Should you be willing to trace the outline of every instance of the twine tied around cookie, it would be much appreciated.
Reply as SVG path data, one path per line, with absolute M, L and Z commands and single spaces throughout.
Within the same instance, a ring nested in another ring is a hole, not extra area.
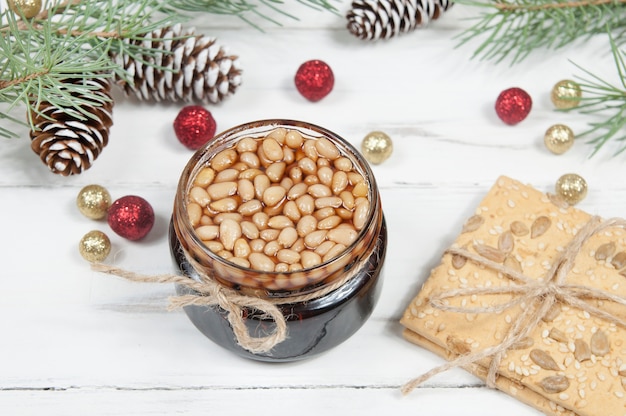
M 134 282 L 153 283 L 172 283 L 184 286 L 198 293 L 198 295 L 191 294 L 171 297 L 168 309 L 173 310 L 192 305 L 201 306 L 218 306 L 227 312 L 227 318 L 233 330 L 237 342 L 241 347 L 254 354 L 269 353 L 272 348 L 287 338 L 287 326 L 285 318 L 281 311 L 274 303 L 260 298 L 242 295 L 233 290 L 229 289 L 210 279 L 204 279 L 200 282 L 185 276 L 174 274 L 148 275 L 139 274 L 116 267 L 99 263 L 92 263 L 92 270 L 121 277 Z M 255 337 L 251 335 L 246 326 L 244 318 L 244 308 L 254 309 L 263 313 L 267 318 L 271 318 L 275 323 L 275 329 L 268 335 L 261 337 Z
M 557 301 L 579 309 L 614 324 L 626 327 L 626 320 L 594 306 L 585 300 L 606 300 L 626 306 L 626 299 L 606 291 L 581 285 L 566 284 L 565 280 L 585 242 L 594 235 L 610 227 L 618 227 L 626 229 L 626 220 L 615 218 L 604 221 L 595 215 L 582 227 L 553 263 L 543 279 L 532 279 L 517 271 L 461 248 L 453 247 L 448 249 L 447 253 L 463 256 L 467 259 L 501 273 L 518 284 L 504 287 L 484 287 L 453 289 L 434 294 L 430 298 L 431 306 L 445 311 L 465 313 L 498 313 L 517 305 L 528 304 L 513 321 L 501 343 L 481 350 L 463 355 L 429 371 L 405 384 L 402 388 L 403 394 L 408 394 L 419 385 L 434 376 L 453 368 L 467 366 L 486 358 L 491 358 L 487 374 L 486 381 L 487 387 L 495 387 L 498 369 L 505 353 L 516 344 L 528 336 Z M 487 307 L 459 307 L 447 305 L 445 299 L 475 295 L 507 294 L 514 295 L 513 299 L 507 302 Z

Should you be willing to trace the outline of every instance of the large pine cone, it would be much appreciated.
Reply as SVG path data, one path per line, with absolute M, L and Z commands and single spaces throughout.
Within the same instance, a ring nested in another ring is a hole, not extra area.
M 387 39 L 400 34 L 412 31 L 419 27 L 426 25 L 429 21 L 436 19 L 453 4 L 451 0 L 355 0 L 347 14 L 347 28 L 352 34 L 361 39 L 370 40 Z
M 109 130 L 113 123 L 112 116 L 113 101 L 110 92 L 111 85 L 108 79 L 68 79 L 65 83 L 84 84 L 96 89 L 86 89 L 82 94 L 72 94 L 76 97 L 95 104 L 82 104 L 84 112 L 92 114 L 94 118 L 86 118 L 75 109 L 58 108 L 46 102 L 42 103 L 38 109 L 39 113 L 31 112 L 35 129 L 30 132 L 32 149 L 50 169 L 54 173 L 66 176 L 77 174 L 88 169 L 99 155 L 108 142 Z
M 227 54 L 224 49 L 215 43 L 215 39 L 199 35 L 194 35 L 192 30 L 184 32 L 180 24 L 156 30 L 147 34 L 144 40 L 125 40 L 132 45 L 160 49 L 164 53 L 147 54 L 142 56 L 144 63 L 126 54 L 112 54 L 113 60 L 126 71 L 127 79 L 116 78 L 127 94 L 136 95 L 140 100 L 173 101 L 196 101 L 217 103 L 234 92 L 241 83 L 241 72 L 237 56 Z

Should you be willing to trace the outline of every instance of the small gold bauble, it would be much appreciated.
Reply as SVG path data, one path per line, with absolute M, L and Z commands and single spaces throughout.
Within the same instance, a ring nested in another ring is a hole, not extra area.
M 555 84 L 551 92 L 551 100 L 557 109 L 570 109 L 579 105 L 582 97 L 582 91 L 579 84 L 570 80 L 562 80 Z
M 389 158 L 393 151 L 393 144 L 391 138 L 386 134 L 380 131 L 374 131 L 366 135 L 361 144 L 361 151 L 367 161 L 373 164 L 380 164 Z
M 562 154 L 571 148 L 574 143 L 574 133 L 567 125 L 557 124 L 548 128 L 545 134 L 544 139 L 545 146 L 553 153 L 558 155 Z
M 12 11 L 16 14 L 28 19 L 35 17 L 41 10 L 42 4 L 42 0 L 8 0 L 7 2 L 10 9 Z
M 84 259 L 90 262 L 100 262 L 106 259 L 110 252 L 111 248 L 111 244 L 107 235 L 102 232 L 97 230 L 89 231 L 80 241 L 79 246 L 79 252 Z
M 102 219 L 107 215 L 107 211 L 111 203 L 111 197 L 108 191 L 103 187 L 99 185 L 86 185 L 79 193 L 77 197 L 76 203 L 79 210 L 82 214 L 91 219 Z
M 557 195 L 559 196 L 570 205 L 574 205 L 583 200 L 587 194 L 587 183 L 582 177 L 577 174 L 570 173 L 562 176 L 557 180 L 555 188 Z

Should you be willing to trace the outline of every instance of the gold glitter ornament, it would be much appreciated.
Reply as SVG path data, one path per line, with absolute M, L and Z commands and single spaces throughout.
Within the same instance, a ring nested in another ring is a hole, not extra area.
M 555 84 L 551 92 L 551 99 L 554 105 L 558 109 L 569 109 L 579 106 L 582 95 L 582 91 L 580 85 L 574 81 L 570 80 L 562 80 Z
M 103 186 L 93 184 L 95 185 L 86 185 L 79 193 L 76 200 L 77 207 L 82 214 L 91 219 L 102 219 L 107 215 L 107 211 L 111 203 L 111 197 L 108 191 Z
M 90 262 L 100 262 L 106 259 L 110 252 L 111 248 L 111 244 L 107 235 L 100 231 L 96 230 L 92 230 L 83 236 L 79 244 L 79 252 L 84 259 Z
M 389 158 L 393 151 L 393 144 L 391 138 L 386 134 L 380 131 L 374 131 L 366 135 L 361 144 L 361 152 L 367 161 L 373 164 L 380 164 Z
M 18 15 L 22 16 L 28 19 L 35 17 L 41 10 L 42 4 L 42 0 L 7 0 L 8 5 L 11 11 Z
M 574 205 L 583 200 L 587 194 L 587 183 L 580 175 L 571 173 L 561 176 L 556 183 L 555 190 L 558 196 L 559 196 L 570 205 Z
M 544 136 L 544 141 L 545 145 L 552 153 L 560 155 L 564 153 L 571 148 L 574 143 L 574 139 L 575 137 L 573 132 L 567 125 L 557 124 L 548 128 Z

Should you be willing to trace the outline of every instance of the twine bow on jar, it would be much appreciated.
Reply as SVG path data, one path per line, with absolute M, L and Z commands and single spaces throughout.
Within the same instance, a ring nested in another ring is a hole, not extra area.
M 491 358 L 486 379 L 487 387 L 495 387 L 498 369 L 506 352 L 530 334 L 547 314 L 555 303 L 559 302 L 579 309 L 613 324 L 626 327 L 625 319 L 594 306 L 585 300 L 607 300 L 626 307 L 626 299 L 606 291 L 586 286 L 566 283 L 566 278 L 583 246 L 591 237 L 610 227 L 618 227 L 626 229 L 626 221 L 618 218 L 603 221 L 595 215 L 578 232 L 553 263 L 543 279 L 533 279 L 515 270 L 464 249 L 455 247 L 447 249 L 447 253 L 462 256 L 478 264 L 503 274 L 518 284 L 504 287 L 481 287 L 454 289 L 432 294 L 429 299 L 431 306 L 445 311 L 463 313 L 499 313 L 514 306 L 525 304 L 530 306 L 522 309 L 521 313 L 513 320 L 501 343 L 472 353 L 468 353 L 431 370 L 405 384 L 402 388 L 403 394 L 408 394 L 419 385 L 434 376 L 453 368 L 468 366 L 486 358 Z M 459 307 L 446 304 L 446 299 L 475 295 L 497 295 L 508 294 L 515 296 L 510 301 L 486 307 Z
M 91 268 L 96 271 L 124 278 L 130 281 L 148 283 L 171 283 L 181 285 L 198 293 L 171 297 L 168 309 L 173 310 L 189 306 L 218 306 L 227 312 L 226 316 L 233 330 L 238 344 L 243 348 L 254 354 L 269 353 L 272 348 L 287 338 L 287 326 L 285 318 L 281 311 L 274 303 L 260 298 L 242 295 L 231 289 L 227 288 L 212 280 L 207 278 L 200 282 L 185 276 L 174 274 L 144 275 L 112 266 L 99 263 L 93 263 Z M 255 337 L 251 335 L 244 321 L 244 312 L 246 308 L 262 312 L 264 316 L 274 321 L 276 327 L 270 334 L 260 337 Z
M 345 274 L 332 283 L 310 293 L 282 298 L 263 299 L 255 296 L 243 295 L 236 291 L 220 284 L 204 273 L 200 272 L 202 268 L 187 255 L 186 260 L 194 269 L 200 277 L 200 282 L 184 275 L 173 274 L 145 275 L 100 263 L 92 263 L 92 270 L 124 278 L 130 281 L 146 283 L 171 283 L 183 286 L 197 293 L 174 296 L 169 299 L 168 310 L 174 310 L 190 306 L 218 307 L 224 310 L 227 318 L 233 330 L 237 343 L 246 350 L 254 354 L 271 354 L 272 349 L 288 338 L 288 327 L 286 318 L 277 304 L 286 304 L 309 301 L 327 295 L 350 281 L 365 265 L 369 261 L 366 255 L 345 267 Z M 272 332 L 265 336 L 257 337 L 251 335 L 246 323 L 246 310 L 255 310 L 261 313 L 261 318 L 273 321 L 275 327 Z

